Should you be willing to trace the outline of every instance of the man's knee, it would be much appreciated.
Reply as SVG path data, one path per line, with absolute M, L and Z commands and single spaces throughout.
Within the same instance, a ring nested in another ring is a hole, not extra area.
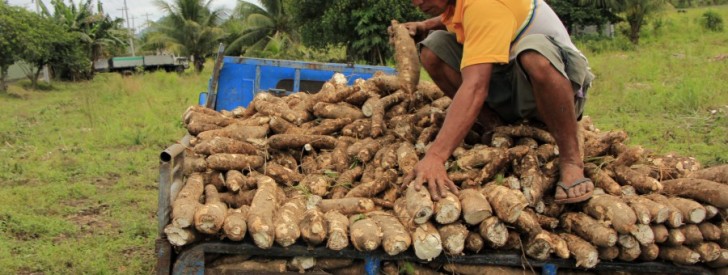
M 444 66 L 448 66 L 455 70 L 459 71 L 460 61 L 462 58 L 462 46 L 457 41 L 455 35 L 443 30 L 437 30 L 429 34 L 426 39 L 419 43 L 418 44 L 418 49 L 420 53 L 420 60 L 424 68 L 430 71 L 432 70 L 437 71 L 441 70 Z
M 531 81 L 543 81 L 548 79 L 551 77 L 562 76 L 544 55 L 534 50 L 527 50 L 520 53 L 517 58 L 519 63 L 521 67 L 528 76 Z
M 420 60 L 421 64 L 426 71 L 431 74 L 435 73 L 444 63 L 433 51 L 426 47 L 422 47 L 420 54 Z

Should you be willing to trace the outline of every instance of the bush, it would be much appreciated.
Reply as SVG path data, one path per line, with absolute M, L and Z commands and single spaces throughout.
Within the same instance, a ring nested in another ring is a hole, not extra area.
M 714 11 L 710 10 L 705 12 L 702 16 L 700 20 L 700 22 L 704 29 L 717 32 L 723 31 L 723 20 L 721 16 L 721 15 Z
M 661 34 L 663 32 L 661 32 L 663 28 L 665 25 L 665 21 L 660 17 L 653 19 L 652 22 L 653 32 L 657 35 Z

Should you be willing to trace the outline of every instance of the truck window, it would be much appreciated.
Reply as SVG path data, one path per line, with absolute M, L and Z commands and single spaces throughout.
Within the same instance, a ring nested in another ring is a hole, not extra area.
M 321 90 L 325 81 L 300 80 L 300 92 L 316 93 Z M 276 89 L 283 89 L 287 91 L 293 91 L 294 81 L 293 79 L 284 79 L 279 81 L 276 85 Z

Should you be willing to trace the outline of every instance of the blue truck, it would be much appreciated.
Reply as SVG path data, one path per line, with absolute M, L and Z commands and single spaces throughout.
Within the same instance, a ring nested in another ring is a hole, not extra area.
M 234 109 L 239 106 L 246 107 L 258 92 L 270 92 L 281 96 L 299 92 L 315 92 L 320 90 L 324 83 L 332 77 L 334 73 L 342 73 L 349 80 L 349 85 L 353 85 L 354 81 L 359 78 L 366 79 L 370 78 L 375 72 L 380 71 L 386 74 L 394 74 L 395 70 L 391 67 L 359 65 L 336 63 L 326 63 L 254 58 L 237 57 L 225 56 L 223 60 L 217 79 L 213 78 L 209 81 L 218 83 L 215 91 L 201 93 L 199 99 L 200 105 L 205 105 L 218 111 Z M 207 105 L 208 99 L 215 105 Z M 209 96 L 215 94 L 215 99 Z
M 206 259 L 216 256 L 243 255 L 277 258 L 290 258 L 303 256 L 318 258 L 343 258 L 364 260 L 367 274 L 379 274 L 381 261 L 397 261 L 422 262 L 411 250 L 394 256 L 389 255 L 380 249 L 367 253 L 360 252 L 351 247 L 338 251 L 331 250 L 322 246 L 311 248 L 303 244 L 295 244 L 286 248 L 274 246 L 269 249 L 260 249 L 250 242 L 209 241 L 197 243 L 180 248 L 172 246 L 164 234 L 164 227 L 170 223 L 171 204 L 184 183 L 182 172 L 184 164 L 186 151 L 190 146 L 190 137 L 189 133 L 177 143 L 165 149 L 160 155 L 160 166 L 158 208 L 158 235 L 155 246 L 155 253 L 157 257 L 156 274 L 204 274 L 206 270 Z M 395 70 L 388 67 L 366 66 L 357 65 L 233 57 L 224 57 L 220 55 L 211 79 L 209 91 L 200 93 L 199 104 L 219 111 L 232 110 L 240 106 L 246 107 L 257 93 L 268 92 L 287 94 L 305 91 L 312 92 L 320 90 L 321 86 L 336 72 L 342 73 L 352 82 L 357 78 L 369 79 L 377 70 L 389 74 L 394 74 Z M 432 261 L 436 263 L 453 263 L 477 265 L 495 265 L 519 267 L 528 266 L 540 269 L 542 274 L 556 274 L 558 268 L 569 269 L 576 269 L 574 259 L 549 259 L 544 261 L 524 258 L 520 252 L 487 250 L 474 255 L 458 256 L 441 255 Z M 600 272 L 630 272 L 638 274 L 651 273 L 671 274 L 675 273 L 696 274 L 711 274 L 705 268 L 694 266 L 676 266 L 668 263 L 652 262 L 640 263 L 610 262 L 601 262 L 593 271 Z

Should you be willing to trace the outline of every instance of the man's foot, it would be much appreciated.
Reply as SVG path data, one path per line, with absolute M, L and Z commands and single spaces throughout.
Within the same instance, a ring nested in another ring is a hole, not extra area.
M 562 181 L 558 182 L 557 185 L 555 195 L 555 202 L 559 204 L 564 204 L 581 202 L 590 199 L 594 190 L 594 184 L 590 179 L 583 176 L 583 168 L 579 168 L 579 166 L 567 164 L 561 167 L 562 171 L 561 175 Z

